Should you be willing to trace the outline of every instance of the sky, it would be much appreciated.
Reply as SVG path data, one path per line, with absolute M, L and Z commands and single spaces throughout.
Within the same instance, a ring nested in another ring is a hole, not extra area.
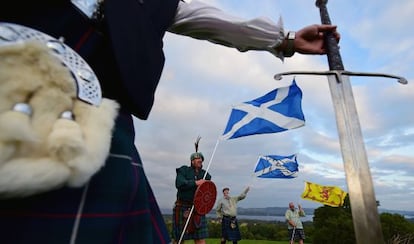
M 296 81 L 303 93 L 302 106 L 306 121 L 303 127 L 279 133 L 249 136 L 230 140 L 219 140 L 227 123 L 232 107 L 243 102 L 259 97 L 278 87 L 289 85 L 293 77 L 289 75 L 278 82 L 272 78 L 277 73 L 291 71 L 329 71 L 327 56 L 297 54 L 282 61 L 267 52 L 261 51 L 240 52 L 234 49 L 179 35 L 167 33 L 164 39 L 166 62 L 159 86 L 156 92 L 154 106 L 147 121 L 134 119 L 136 130 L 136 145 L 143 161 L 145 171 L 161 208 L 172 208 L 176 197 L 175 179 L 177 167 L 190 164 L 190 154 L 194 152 L 194 143 L 197 137 L 201 137 L 199 150 L 205 155 L 204 167 L 211 174 L 220 198 L 222 188 L 229 187 L 231 195 L 238 195 L 249 185 L 251 189 L 246 199 L 237 206 L 246 208 L 285 207 L 292 201 L 307 208 L 318 208 L 322 204 L 300 198 L 306 181 L 329 186 L 337 186 L 348 191 L 333 105 L 327 78 L 323 76 L 297 75 Z M 332 24 L 337 25 L 341 36 L 340 51 L 346 71 L 384 73 L 406 77 L 408 85 L 399 84 L 395 79 L 373 77 L 350 77 L 352 89 L 359 117 L 360 123 L 376 198 L 382 209 L 414 211 L 414 96 L 414 32 L 413 24 L 414 0 L 389 0 L 330 0 L 327 5 Z M 248 19 L 265 16 L 275 22 L 282 16 L 285 30 L 298 30 L 307 25 L 320 23 L 319 10 L 311 0 L 223 0 L 205 1 L 233 15 Z M 263 179 L 252 176 L 259 156 L 268 154 L 285 155 L 297 154 L 299 169 L 298 177 L 293 179 Z

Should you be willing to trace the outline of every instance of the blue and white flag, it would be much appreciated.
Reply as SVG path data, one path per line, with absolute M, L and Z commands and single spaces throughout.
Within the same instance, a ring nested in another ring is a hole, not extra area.
M 296 157 L 296 154 L 288 156 L 269 155 L 260 156 L 258 162 L 254 171 L 255 177 L 266 178 L 293 178 L 297 177 L 298 173 L 298 165 Z
M 230 139 L 257 134 L 275 133 L 304 126 L 305 120 L 302 110 L 301 104 L 302 96 L 302 92 L 296 84 L 295 79 L 290 86 L 277 88 L 263 96 L 251 101 L 245 102 L 240 105 L 233 108 L 227 125 L 221 138 L 222 139 Z

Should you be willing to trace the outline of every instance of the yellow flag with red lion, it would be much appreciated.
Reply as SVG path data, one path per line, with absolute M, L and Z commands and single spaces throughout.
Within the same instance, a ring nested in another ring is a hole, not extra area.
M 318 202 L 328 206 L 337 207 L 342 206 L 347 193 L 340 188 L 336 186 L 325 186 L 305 181 L 305 187 L 303 192 L 301 196 L 304 200 L 305 199 Z

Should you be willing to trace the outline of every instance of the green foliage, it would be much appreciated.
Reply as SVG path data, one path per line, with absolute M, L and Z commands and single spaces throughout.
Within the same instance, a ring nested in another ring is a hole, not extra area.
M 251 233 L 250 229 L 249 231 L 249 227 L 248 224 L 241 224 L 239 227 L 241 234 L 242 238 L 245 239 L 249 239 L 251 240 L 255 238 L 253 233 Z
M 356 242 L 352 218 L 351 207 L 348 195 L 346 196 L 343 207 L 333 207 L 325 206 L 315 209 L 313 222 L 314 232 L 312 233 L 312 243 L 325 244 L 325 243 L 344 244 L 352 244 Z M 401 215 L 398 214 L 382 213 L 380 217 L 384 239 L 388 244 L 414 244 L 414 224 L 407 220 Z M 379 206 L 379 201 L 377 201 L 377 206 Z M 306 233 L 309 234 L 309 229 Z
M 221 223 L 220 223 L 217 221 L 210 221 L 209 220 L 208 225 L 209 236 L 214 237 L 221 237 Z
M 305 231 L 306 241 L 306 242 L 311 243 L 313 243 L 313 238 L 315 230 L 313 222 L 309 222 L 311 221 L 307 222 L 304 222 L 303 225 Z M 287 234 L 287 229 L 286 231 L 286 236 Z
M 351 207 L 347 196 L 342 207 L 337 207 L 323 206 L 314 210 L 314 215 L 313 222 L 303 222 L 304 226 L 306 238 L 306 243 L 310 243 L 323 244 L 327 243 L 340 244 L 352 244 L 356 243 L 352 218 Z M 254 220 L 239 220 L 239 226 L 241 233 L 242 239 L 238 244 L 271 244 L 288 243 L 289 240 L 286 222 L 277 222 Z M 384 239 L 387 244 L 414 244 L 414 223 L 409 221 L 399 214 L 381 213 L 380 218 Z M 207 239 L 207 244 L 212 243 L 218 243 L 221 236 L 221 224 L 215 219 L 208 219 L 208 225 L 209 235 L 211 239 Z M 171 231 L 172 219 L 171 215 L 164 216 L 169 231 Z
M 398 214 L 382 213 L 380 216 L 382 226 L 382 230 L 384 237 L 385 240 L 388 240 L 388 243 L 402 243 L 406 244 L 410 243 L 414 243 L 414 242 L 413 238 L 412 238 L 406 242 L 395 242 L 391 240 L 401 239 L 405 239 L 410 236 L 413 237 L 414 235 L 414 224 L 405 219 L 404 216 Z
M 261 240 L 248 240 L 244 239 L 240 241 L 239 240 L 238 244 L 286 244 L 289 242 L 285 241 L 279 241 Z M 220 243 L 220 239 L 214 238 L 208 238 L 210 239 L 206 239 L 206 244 L 216 244 Z M 232 242 L 226 242 L 229 244 Z M 305 242 L 305 244 L 308 243 L 310 242 Z M 192 242 L 187 242 L 190 243 L 194 243 Z
M 287 226 L 285 222 L 275 222 L 252 220 L 239 220 L 239 227 L 241 234 L 243 240 L 288 240 L 288 235 Z M 208 223 L 209 234 L 210 238 L 221 238 L 221 224 L 214 220 L 209 220 Z
M 352 244 L 356 243 L 351 214 L 349 208 L 341 207 L 336 207 L 325 206 L 315 209 L 313 222 L 315 230 L 313 234 L 313 243 L 323 244 L 327 243 L 346 244 Z

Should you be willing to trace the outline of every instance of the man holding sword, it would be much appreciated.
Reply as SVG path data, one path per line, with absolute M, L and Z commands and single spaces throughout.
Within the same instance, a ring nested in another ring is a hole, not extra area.
M 286 220 L 288 223 L 288 229 L 290 240 L 290 244 L 294 244 L 295 240 L 299 240 L 299 244 L 303 244 L 303 243 L 305 239 L 305 235 L 302 223 L 300 219 L 300 217 L 304 217 L 306 216 L 304 211 L 301 206 L 301 205 L 298 204 L 298 209 L 295 209 L 295 206 L 293 202 L 289 202 L 289 209 L 286 210 L 285 216 Z

